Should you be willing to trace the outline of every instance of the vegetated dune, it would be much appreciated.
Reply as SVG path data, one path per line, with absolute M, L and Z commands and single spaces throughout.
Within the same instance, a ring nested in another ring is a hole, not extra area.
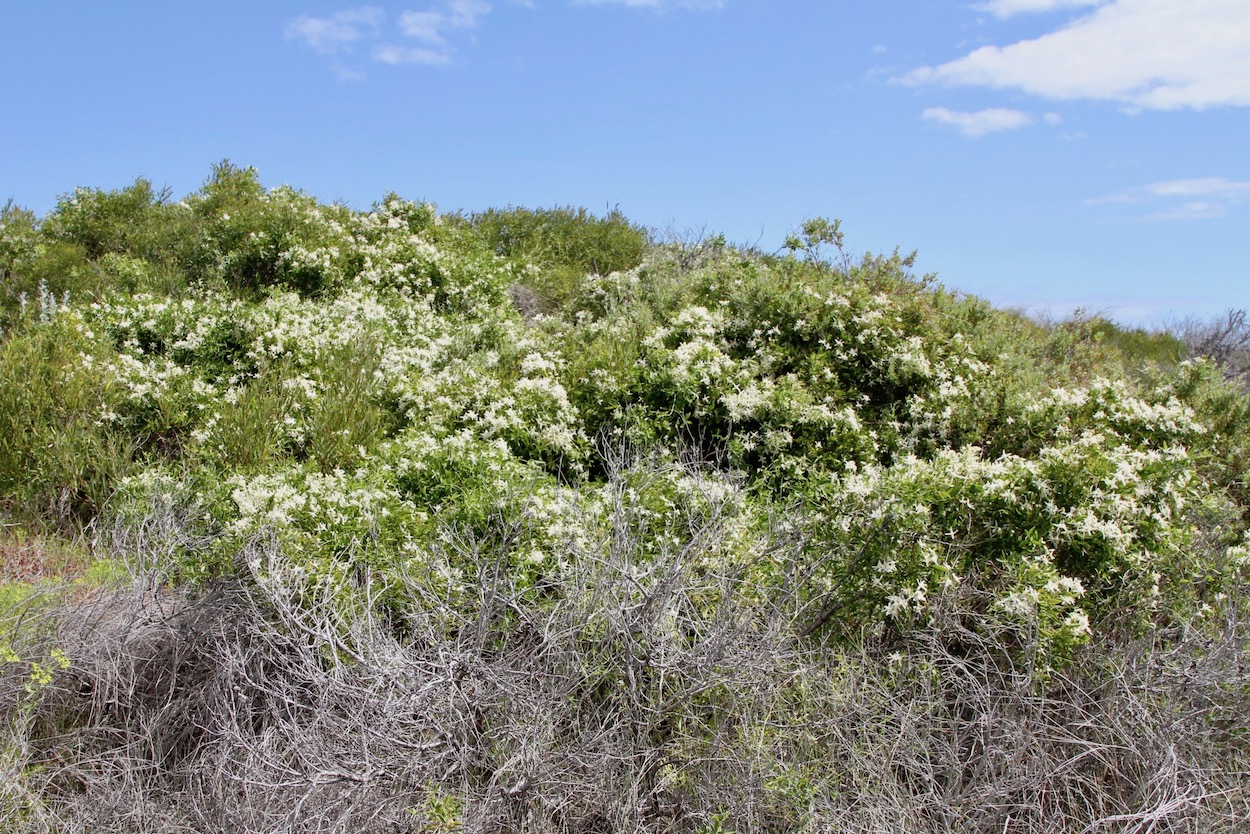
M 6 548 L 23 559 L 0 586 L 0 817 L 11 831 L 1055 832 L 1239 832 L 1250 822 L 1250 673 L 1247 663 L 1249 409 L 1228 330 L 1222 355 L 1193 335 L 1131 331 L 1094 317 L 1044 326 L 912 274 L 908 255 L 850 255 L 836 220 L 810 220 L 773 255 L 711 239 L 666 239 L 621 217 L 562 208 L 451 215 L 388 194 L 368 212 L 323 204 L 292 188 L 264 189 L 255 171 L 221 163 L 200 190 L 177 203 L 142 180 L 119 192 L 79 189 L 41 219 L 10 205 L 0 221 L 0 496 Z M 38 551 L 68 575 L 56 585 L 27 563 Z

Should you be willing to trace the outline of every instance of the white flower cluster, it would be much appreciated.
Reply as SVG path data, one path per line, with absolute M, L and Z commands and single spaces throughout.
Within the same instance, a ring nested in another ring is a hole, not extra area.
M 997 591 L 990 610 L 1012 622 L 1030 623 L 1055 645 L 1070 645 L 1089 636 L 1085 586 L 1091 580 L 1138 588 L 1143 605 L 1158 597 L 1165 564 L 1175 583 L 1186 583 L 1175 571 L 1189 539 L 1189 521 L 1181 511 L 1199 490 L 1185 448 L 1175 445 L 1145 446 L 1115 431 L 1125 413 L 1150 415 L 1149 431 L 1170 434 L 1189 429 L 1191 419 L 1183 408 L 1123 408 L 1105 416 L 1102 432 L 1087 427 L 1079 436 L 1061 436 L 1032 458 L 1007 453 L 988 459 L 977 446 L 941 450 L 929 458 L 905 456 L 888 468 L 864 465 L 835 478 L 823 501 L 838 510 L 828 536 L 851 547 L 882 549 L 861 576 L 844 574 L 856 564 L 833 561 L 821 588 L 854 588 L 862 600 L 880 599 L 881 611 L 890 621 L 923 616 L 936 588 L 954 588 L 972 574 Z M 1062 405 L 1078 421 L 1093 395 L 1063 394 Z

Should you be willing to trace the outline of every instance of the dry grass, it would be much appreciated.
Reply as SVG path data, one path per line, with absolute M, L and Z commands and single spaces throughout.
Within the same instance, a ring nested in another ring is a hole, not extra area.
M 51 580 L 60 580 L 81 576 L 87 569 L 90 559 L 88 549 L 75 542 L 68 542 L 61 536 L 49 536 L 33 533 L 16 524 L 5 524 L 0 530 L 0 583 L 20 582 L 29 583 Z

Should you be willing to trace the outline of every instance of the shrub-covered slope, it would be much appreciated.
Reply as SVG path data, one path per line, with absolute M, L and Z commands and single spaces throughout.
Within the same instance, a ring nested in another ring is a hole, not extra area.
M 256 172 L 220 164 L 201 190 L 176 203 L 141 180 L 121 192 L 78 189 L 42 219 L 9 205 L 0 226 L 0 503 L 11 530 L 85 542 L 95 557 L 127 566 L 127 582 L 79 583 L 65 593 L 9 583 L 0 700 L 9 728 L 0 748 L 0 805 L 17 830 L 586 831 L 1234 831 L 1250 811 L 1245 599 L 1250 562 L 1245 466 L 1250 406 L 1209 361 L 1186 362 L 1177 340 L 1092 320 L 1045 327 L 912 275 L 906 255 L 850 257 L 836 221 L 810 220 L 773 256 L 710 240 L 662 241 L 616 214 L 517 209 L 453 216 L 389 195 L 365 213 L 259 183 Z

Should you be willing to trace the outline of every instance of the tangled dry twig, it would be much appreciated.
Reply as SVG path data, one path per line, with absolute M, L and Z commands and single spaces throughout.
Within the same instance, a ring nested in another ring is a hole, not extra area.
M 449 531 L 444 545 L 481 570 L 477 601 L 451 606 L 415 577 L 403 591 L 411 608 L 384 617 L 370 606 L 344 610 L 338 588 L 322 586 L 320 599 L 277 583 L 210 585 L 191 594 L 143 579 L 76 599 L 29 599 L 6 637 L 22 660 L 2 666 L 0 704 L 8 723 L 0 760 L 0 801 L 12 831 L 257 832 L 535 831 L 554 832 L 844 831 L 849 832 L 1234 832 L 1250 817 L 1250 674 L 1244 661 L 1247 626 L 1231 603 L 1220 639 L 1180 633 L 1161 639 L 1105 638 L 1065 673 L 1045 679 L 998 651 L 993 636 L 965 629 L 956 600 L 903 644 L 831 647 L 795 637 L 804 610 L 744 591 L 747 578 L 728 569 L 717 573 L 696 558 L 724 534 L 729 507 L 715 505 L 663 539 L 672 545 L 642 557 L 637 513 L 624 486 L 614 492 L 611 528 L 537 597 L 501 568 L 509 536 Z M 63 650 L 67 667 L 35 682 L 32 659 L 49 657 Z M 275 543 L 257 538 L 249 559 L 280 559 Z

